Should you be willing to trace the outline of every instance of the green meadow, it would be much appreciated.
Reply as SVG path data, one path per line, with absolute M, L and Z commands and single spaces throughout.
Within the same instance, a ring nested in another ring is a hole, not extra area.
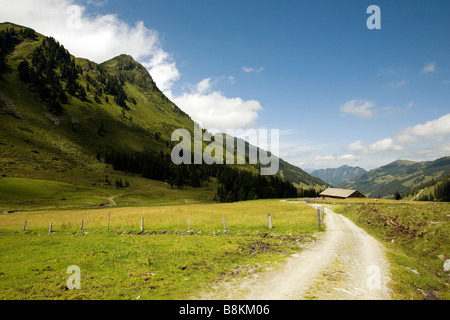
M 99 208 L 111 206 L 145 206 L 198 203 L 211 203 L 215 194 L 216 184 L 213 180 L 202 188 L 193 188 L 186 186 L 182 189 L 172 188 L 166 183 L 123 174 L 119 176 L 113 174 L 108 177 L 113 181 L 118 177 L 131 183 L 129 188 L 118 189 L 104 182 L 104 176 L 98 178 L 91 186 L 83 184 L 69 183 L 37 179 L 4 177 L 0 179 L 0 212 L 36 210 L 49 210 L 62 209 L 67 210 L 79 208 Z
M 277 200 L 263 200 L 230 204 L 206 204 L 172 205 L 145 207 L 124 207 L 100 209 L 31 211 L 0 215 L 0 299 L 55 299 L 59 300 L 74 299 L 145 299 L 154 300 L 189 299 L 219 281 L 237 277 L 271 266 L 275 266 L 292 253 L 301 250 L 301 245 L 314 238 L 314 233 L 318 231 L 315 211 L 304 204 Z M 68 290 L 67 281 L 70 276 L 66 269 L 73 265 L 79 266 L 81 273 L 81 290 Z M 273 228 L 268 228 L 268 213 L 271 213 Z M 140 231 L 142 218 L 144 218 L 144 230 Z M 52 234 L 48 233 L 50 221 L 52 225 Z M 223 220 L 224 215 L 226 227 L 224 231 Z M 25 220 L 27 229 L 22 230 Z

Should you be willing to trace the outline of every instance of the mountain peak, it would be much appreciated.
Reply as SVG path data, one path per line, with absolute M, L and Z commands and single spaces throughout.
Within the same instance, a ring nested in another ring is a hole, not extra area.
M 129 64 L 129 65 L 134 67 L 139 63 L 135 61 L 135 59 L 130 55 L 125 54 L 121 54 L 113 58 L 102 63 L 104 65 L 112 64 L 121 65 L 121 64 L 124 65 Z
M 100 64 L 100 66 L 104 68 L 112 74 L 123 77 L 127 82 L 138 85 L 140 87 L 153 91 L 160 91 L 157 86 L 150 74 L 148 70 L 138 62 L 134 60 L 132 56 L 126 54 L 122 54 Z
M 416 163 L 416 162 L 408 160 L 398 160 L 393 162 L 389 165 L 411 165 Z
M 312 176 L 322 179 L 322 180 L 335 186 L 353 179 L 367 172 L 367 171 L 359 167 L 352 167 L 345 165 L 338 168 L 332 168 L 317 170 L 311 173 Z

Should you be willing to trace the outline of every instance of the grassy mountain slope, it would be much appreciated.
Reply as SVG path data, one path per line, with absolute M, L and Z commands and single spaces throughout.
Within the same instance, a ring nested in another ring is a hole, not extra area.
M 408 192 L 411 188 L 435 179 L 440 179 L 450 173 L 450 157 L 444 157 L 433 161 L 417 162 L 400 160 L 379 168 L 373 170 L 357 178 L 343 184 L 339 185 L 339 187 L 351 189 L 356 189 L 368 196 L 373 197 L 379 197 L 392 198 L 396 192 L 403 193 Z
M 193 135 L 194 121 L 159 90 L 147 70 L 130 56 L 121 55 L 99 65 L 86 59 L 73 57 L 63 48 L 58 47 L 46 37 L 27 28 L 4 22 L 0 27 L 3 44 L 0 54 L 0 134 L 0 182 L 2 177 L 34 179 L 65 183 L 77 188 L 92 187 L 90 196 L 96 198 L 100 192 L 94 188 L 100 188 L 105 197 L 117 196 L 118 191 L 112 183 L 119 178 L 130 182 L 130 187 L 121 193 L 139 192 L 139 199 L 147 199 L 146 195 L 153 197 L 152 189 L 156 182 L 115 170 L 103 161 L 104 155 L 112 151 L 156 157 L 170 154 L 175 142 L 170 141 L 174 129 L 185 128 Z M 293 172 L 289 176 L 309 186 L 314 186 L 321 182 L 311 178 L 299 169 L 282 162 L 280 172 Z M 200 199 L 203 193 L 205 199 L 211 199 L 218 185 L 213 179 L 202 183 L 203 188 L 186 193 L 186 198 Z M 0 204 L 10 201 L 8 195 L 0 195 Z M 246 165 L 244 169 L 257 173 L 257 167 Z M 171 197 L 170 186 L 166 185 L 167 191 L 160 196 Z M 14 30 L 13 36 L 6 37 L 4 32 Z M 41 50 L 40 56 L 35 53 Z
M 431 180 L 425 183 L 420 184 L 403 193 L 402 195 L 404 200 L 419 201 L 441 201 L 448 202 L 449 200 L 450 192 L 449 188 L 450 182 L 450 175 L 440 178 Z
M 342 166 L 338 168 L 331 168 L 316 170 L 311 173 L 312 176 L 319 178 L 324 181 L 332 185 L 338 185 L 346 182 L 364 174 L 368 172 L 364 169 L 359 167 Z

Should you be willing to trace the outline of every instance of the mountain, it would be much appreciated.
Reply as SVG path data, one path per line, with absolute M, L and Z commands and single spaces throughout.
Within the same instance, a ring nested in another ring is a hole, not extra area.
M 217 184 L 224 184 L 224 166 L 188 165 L 175 166 L 170 160 L 171 151 L 178 142 L 172 142 L 172 133 L 177 129 L 184 128 L 193 136 L 195 122 L 161 92 L 146 69 L 130 56 L 121 55 L 101 64 L 73 56 L 59 43 L 52 38 L 43 36 L 31 29 L 9 23 L 1 23 L 0 28 L 0 124 L 0 151 L 2 155 L 0 165 L 0 177 L 35 179 L 72 184 L 76 190 L 79 186 L 99 187 L 108 195 L 117 187 L 128 192 L 148 192 L 144 198 L 153 197 L 149 180 L 169 182 L 173 188 L 204 187 L 208 190 L 217 190 Z M 288 181 L 310 187 L 318 187 L 326 184 L 281 160 L 279 178 L 285 176 Z M 259 173 L 258 165 L 229 166 L 237 170 L 234 189 L 227 191 L 228 199 L 237 200 L 237 188 L 248 184 L 240 183 L 244 176 L 243 172 L 252 174 L 244 179 L 251 179 Z M 265 192 L 266 196 L 283 194 L 283 188 L 291 188 L 276 179 L 258 179 L 260 187 L 272 190 L 266 194 L 266 190 L 255 190 L 255 198 Z
M 319 178 L 324 181 L 334 186 L 344 183 L 357 177 L 362 175 L 367 172 L 365 169 L 358 167 L 342 166 L 338 168 L 332 168 L 316 170 L 311 173 L 312 176 Z
M 450 157 L 444 157 L 434 161 L 414 162 L 413 161 L 399 160 L 387 165 L 370 171 L 352 180 L 339 185 L 340 188 L 354 189 L 359 191 L 370 197 L 377 197 L 392 198 L 396 192 L 402 193 L 406 193 L 415 187 L 433 180 L 440 180 L 450 173 Z

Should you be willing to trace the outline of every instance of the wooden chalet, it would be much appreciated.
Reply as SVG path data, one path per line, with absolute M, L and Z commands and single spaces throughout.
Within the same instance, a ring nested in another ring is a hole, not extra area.
M 350 190 L 333 188 L 329 188 L 320 194 L 321 199 L 340 199 L 359 198 L 365 198 L 366 196 L 356 190 Z

